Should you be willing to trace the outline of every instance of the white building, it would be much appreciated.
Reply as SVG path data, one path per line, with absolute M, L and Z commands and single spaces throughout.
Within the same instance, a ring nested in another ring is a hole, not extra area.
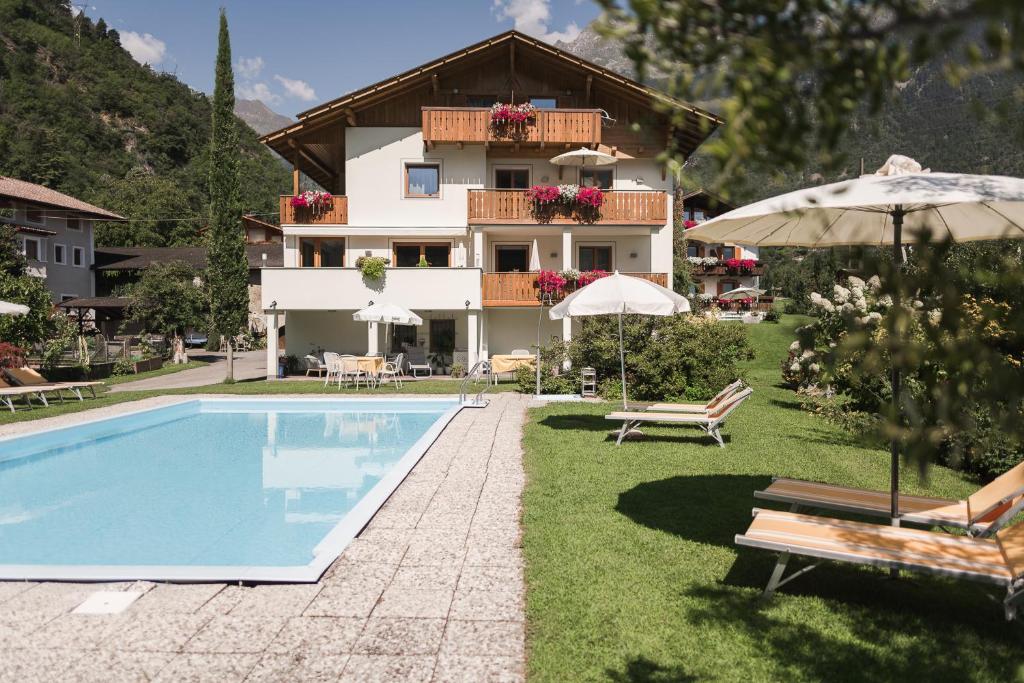
M 685 154 L 694 151 L 720 122 L 716 117 L 513 30 L 299 114 L 298 123 L 264 137 L 262 141 L 294 163 L 293 195 L 298 193 L 301 171 L 335 196 L 318 212 L 292 206 L 292 196 L 281 197 L 281 224 L 285 238 L 283 267 L 262 270 L 262 300 L 270 333 L 268 368 L 275 369 L 279 315 L 288 313 L 284 351 L 300 357 L 318 349 L 352 353 L 409 351 L 425 355 L 454 346 L 455 360 L 470 366 L 477 360 L 535 344 L 540 308 L 538 271 L 601 270 L 635 273 L 667 285 L 672 281 L 672 179 L 657 158 L 673 138 Z M 545 216 L 528 195 L 529 187 L 563 184 L 602 187 L 601 208 Z M 384 300 L 416 311 L 425 321 L 420 328 L 393 327 L 387 340 L 382 327 L 352 321 L 352 312 Z M 615 165 L 586 170 L 552 165 L 548 159 L 580 146 L 602 151 L 617 158 Z M 530 102 L 536 109 L 525 123 L 503 124 L 492 120 L 491 105 Z M 356 266 L 359 257 L 381 257 L 390 261 L 382 281 L 369 281 Z M 572 324 L 543 317 L 543 337 L 572 338 Z M 683 112 L 684 125 L 675 129 L 657 101 Z

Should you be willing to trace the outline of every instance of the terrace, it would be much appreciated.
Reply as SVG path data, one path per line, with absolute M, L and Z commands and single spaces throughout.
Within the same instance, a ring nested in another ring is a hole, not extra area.
M 500 128 L 492 126 L 490 108 L 454 107 L 422 107 L 422 128 L 424 143 L 430 148 L 437 144 L 475 144 L 551 148 L 558 146 L 597 146 L 601 141 L 601 109 L 577 109 L 537 110 L 535 118 L 528 122 Z
M 541 294 L 538 283 L 538 272 L 489 272 L 482 275 L 483 307 L 533 307 L 540 306 Z M 664 273 L 642 273 L 634 272 L 625 274 L 644 279 L 668 287 L 668 276 Z M 567 290 L 553 293 L 552 301 L 557 302 L 572 291 Z
M 529 197 L 526 190 L 492 189 L 474 189 L 468 191 L 468 223 L 476 225 L 517 224 L 575 224 L 584 223 L 598 225 L 665 225 L 668 219 L 667 193 L 663 191 L 641 190 L 612 190 L 603 192 L 603 204 L 594 216 L 567 216 L 563 215 L 541 216 L 536 215 L 534 203 Z

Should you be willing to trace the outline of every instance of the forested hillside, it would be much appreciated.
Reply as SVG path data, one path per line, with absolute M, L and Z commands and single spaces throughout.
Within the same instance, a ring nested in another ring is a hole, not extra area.
M 64 0 L 0 0 L 0 173 L 52 187 L 135 219 L 194 219 L 137 222 L 129 225 L 105 225 L 97 229 L 97 242 L 115 246 L 198 245 L 208 206 L 208 171 L 207 158 L 211 121 L 211 106 L 205 94 L 194 91 L 170 74 L 158 73 L 136 62 L 121 46 L 118 33 L 102 21 L 80 16 L 78 38 L 69 5 Z M 289 188 L 287 173 L 248 126 L 239 122 L 243 210 L 275 213 L 278 195 Z M 214 41 L 216 27 L 211 25 L 206 32 Z

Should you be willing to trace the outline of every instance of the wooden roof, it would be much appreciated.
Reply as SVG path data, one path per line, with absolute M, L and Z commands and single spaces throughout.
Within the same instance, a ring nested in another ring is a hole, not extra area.
M 332 175 L 343 174 L 344 157 L 337 152 L 344 143 L 344 133 L 338 134 L 346 125 L 358 125 L 358 113 L 417 89 L 430 88 L 437 94 L 446 76 L 456 70 L 494 58 L 503 50 L 513 56 L 513 61 L 541 61 L 553 70 L 579 72 L 581 87 L 583 82 L 591 83 L 628 101 L 636 108 L 650 111 L 654 116 L 665 117 L 658 109 L 659 104 L 685 111 L 685 125 L 672 131 L 686 155 L 691 153 L 723 122 L 717 115 L 671 97 L 666 94 L 527 35 L 511 30 L 439 58 L 384 80 L 346 94 L 298 114 L 298 122 L 260 137 L 261 141 L 288 159 L 294 159 L 297 152 L 299 168 L 327 188 Z M 375 122 L 364 125 L 404 125 L 393 123 L 379 123 Z

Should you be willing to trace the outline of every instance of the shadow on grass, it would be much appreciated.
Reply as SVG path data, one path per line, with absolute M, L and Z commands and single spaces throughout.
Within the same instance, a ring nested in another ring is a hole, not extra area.
M 687 673 L 682 666 L 663 666 L 643 656 L 629 659 L 623 670 L 619 671 L 608 669 L 606 673 L 608 679 L 616 683 L 686 683 L 698 680 L 696 676 Z
M 547 416 L 540 420 L 540 424 L 553 429 L 562 430 L 607 431 L 617 428 L 620 423 L 605 419 L 603 415 L 581 414 L 557 414 Z
M 767 401 L 773 406 L 789 410 L 804 411 L 800 401 L 795 399 L 785 400 L 773 398 Z

